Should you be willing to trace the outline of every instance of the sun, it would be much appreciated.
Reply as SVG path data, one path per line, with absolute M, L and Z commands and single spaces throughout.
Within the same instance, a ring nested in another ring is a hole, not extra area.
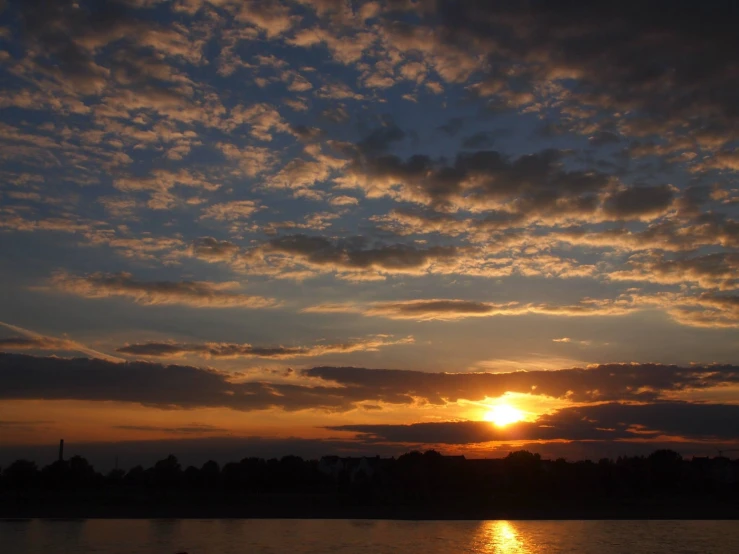
M 497 426 L 502 427 L 519 421 L 523 419 L 524 415 L 521 411 L 514 407 L 507 404 L 502 404 L 494 407 L 485 414 L 484 419 L 493 423 Z

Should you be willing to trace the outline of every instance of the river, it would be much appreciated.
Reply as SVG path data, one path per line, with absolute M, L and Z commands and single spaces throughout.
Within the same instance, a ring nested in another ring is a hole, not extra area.
M 402 521 L 376 520 L 260 520 L 256 519 L 172 520 L 45 520 L 0 520 L 0 550 L 7 554 L 170 554 L 182 552 L 190 554 L 280 554 L 335 553 L 367 554 L 506 553 L 588 553 L 598 554 L 621 553 L 739 553 L 739 524 L 734 521 Z

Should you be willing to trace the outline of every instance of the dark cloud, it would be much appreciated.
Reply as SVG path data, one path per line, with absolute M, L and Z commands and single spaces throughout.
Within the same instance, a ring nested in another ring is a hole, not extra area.
M 668 259 L 658 254 L 633 255 L 626 264 L 627 268 L 610 274 L 611 279 L 621 280 L 648 281 L 669 284 L 696 283 L 704 289 L 734 290 L 739 288 L 739 254 L 726 252 L 718 252 L 689 258 Z
M 144 107 L 183 106 L 188 103 L 187 91 L 170 84 L 187 80 L 177 76 L 177 71 L 163 60 L 172 55 L 197 59 L 199 47 L 191 44 L 189 52 L 183 49 L 181 32 L 175 27 L 164 27 L 148 17 L 148 12 L 137 9 L 142 5 L 123 0 L 78 1 L 68 0 L 30 0 L 21 2 L 20 13 L 23 23 L 21 35 L 35 70 L 52 78 L 71 94 L 99 95 L 110 89 L 113 81 L 128 87 L 127 91 L 118 91 L 114 96 L 120 99 L 127 98 Z M 110 48 L 107 62 L 100 61 L 100 51 Z
M 711 194 L 711 189 L 706 186 L 691 186 L 683 190 L 675 202 L 675 206 L 681 216 L 695 217 L 700 215 L 702 206 L 709 201 Z
M 212 433 L 227 434 L 227 429 L 205 424 L 189 424 L 189 425 L 173 427 L 166 427 L 142 425 L 117 425 L 113 427 L 114 429 L 163 433 L 179 435 L 198 434 L 208 434 Z
M 420 26 L 412 27 L 401 23 L 401 15 L 387 23 L 387 33 L 400 47 L 421 44 L 422 37 L 432 41 L 422 46 L 447 80 L 461 80 L 477 69 L 483 72 L 487 90 L 505 100 L 524 83 L 531 90 L 554 79 L 573 79 L 576 84 L 568 98 L 574 107 L 589 106 L 614 112 L 629 111 L 631 120 L 653 130 L 675 130 L 686 127 L 700 128 L 708 124 L 718 125 L 729 136 L 739 115 L 737 60 L 733 54 L 739 49 L 739 41 L 733 25 L 737 11 L 732 2 L 711 2 L 698 5 L 693 2 L 659 0 L 643 3 L 595 3 L 579 0 L 560 3 L 537 1 L 527 3 L 441 0 L 422 3 Z M 488 70 L 475 60 L 480 55 L 490 64 Z M 510 80 L 498 77 L 507 71 L 516 77 Z
M 56 423 L 52 420 L 0 420 L 0 428 L 8 428 L 26 430 L 30 430 L 30 431 L 38 429 L 39 426 L 42 426 Z
M 620 142 L 620 137 L 616 134 L 612 132 L 608 131 L 598 131 L 593 135 L 589 137 L 588 141 L 591 146 L 595 146 L 597 147 Z
M 521 422 L 500 428 L 488 422 L 478 421 L 467 421 L 420 423 L 405 425 L 383 424 L 371 425 L 344 425 L 327 427 L 335 431 L 349 431 L 359 433 L 360 439 L 381 442 L 460 445 L 493 441 L 548 440 L 568 440 L 581 441 L 600 440 L 657 439 L 661 437 L 681 437 L 693 440 L 739 440 L 739 405 L 666 402 L 653 404 L 627 404 L 613 403 L 562 409 L 550 415 L 542 415 L 533 422 Z
M 333 241 L 325 237 L 301 235 L 288 235 L 270 240 L 264 247 L 269 252 L 288 254 L 299 258 L 306 263 L 318 266 L 330 266 L 340 269 L 354 270 L 369 269 L 396 271 L 413 271 L 425 268 L 434 261 L 452 261 L 461 255 L 461 250 L 453 246 L 420 248 L 400 244 L 371 247 L 366 244 L 366 240 L 361 238 Z
M 390 312 L 397 311 L 399 315 L 416 316 L 424 316 L 432 313 L 436 314 L 475 315 L 487 315 L 496 311 L 496 308 L 501 308 L 505 306 L 482 302 L 459 300 L 438 299 L 438 300 L 417 301 L 398 303 L 387 303 L 383 304 L 379 307 Z
M 412 337 L 397 340 L 385 335 L 379 335 L 372 337 L 340 343 L 317 344 L 312 346 L 281 346 L 261 347 L 248 344 L 218 343 L 214 342 L 206 343 L 151 342 L 127 345 L 116 350 L 120 353 L 148 357 L 176 357 L 191 354 L 206 358 L 246 358 L 257 357 L 262 358 L 285 359 L 305 357 L 313 357 L 331 354 L 348 353 L 362 351 L 374 351 L 387 346 L 413 343 Z M 0 349 L 3 344 L 0 340 Z
M 393 155 L 369 156 L 357 155 L 347 168 L 347 176 L 341 179 L 346 185 L 361 188 L 371 195 L 381 194 L 440 208 L 454 206 L 477 210 L 504 209 L 510 222 L 522 226 L 530 219 L 545 217 L 552 219 L 569 215 L 587 219 L 596 213 L 602 194 L 615 183 L 614 178 L 602 173 L 569 169 L 564 164 L 566 152 L 550 150 L 524 155 L 513 159 L 498 151 L 482 150 L 480 151 L 459 153 L 452 164 L 423 155 L 415 155 L 405 160 Z
M 131 12 L 123 2 L 109 0 L 97 3 L 93 10 L 88 5 L 70 0 L 29 0 L 21 3 L 21 13 L 24 25 L 23 34 L 32 51 L 40 53 L 39 67 L 48 71 L 84 93 L 101 93 L 109 72 L 95 62 L 94 49 L 122 38 L 133 31 L 136 25 Z
M 524 371 L 505 373 L 430 373 L 417 371 L 330 367 L 318 367 L 305 370 L 303 374 L 344 385 L 360 387 L 379 396 L 390 393 L 400 393 L 420 398 L 435 405 L 462 399 L 476 401 L 497 397 L 507 392 L 542 395 L 582 402 L 624 400 L 651 401 L 669 396 L 670 392 L 696 389 L 700 390 L 739 382 L 739 369 L 735 366 L 697 366 L 683 367 L 654 364 L 608 364 L 583 369 L 577 368 L 548 371 Z
M 211 261 L 219 261 L 232 259 L 239 250 L 239 246 L 227 240 L 219 240 L 212 237 L 203 237 L 194 241 L 190 248 L 190 254 L 195 257 Z
M 709 328 L 734 328 L 739 327 L 739 296 L 735 295 L 720 294 L 712 292 L 706 292 L 699 295 L 686 298 L 680 302 L 668 302 L 667 310 L 675 320 L 683 324 Z
M 462 400 L 479 401 L 500 396 L 507 392 L 527 393 L 565 399 L 576 402 L 594 402 L 625 400 L 652 401 L 669 397 L 670 393 L 689 390 L 703 390 L 739 383 L 739 369 L 734 366 L 698 366 L 682 367 L 651 364 L 603 365 L 585 369 L 576 368 L 553 371 L 526 371 L 507 373 L 428 373 L 417 371 L 330 367 L 316 367 L 302 372 L 302 377 L 316 380 L 299 384 L 280 382 L 244 381 L 242 376 L 189 366 L 139 362 L 118 363 L 96 359 L 78 358 L 37 357 L 17 354 L 0 354 L 0 399 L 64 399 L 129 402 L 162 408 L 224 407 L 244 411 L 277 408 L 287 410 L 318 409 L 345 411 L 355 408 L 358 403 L 412 404 L 416 399 L 436 405 Z
M 664 213 L 670 206 L 673 200 L 676 189 L 668 184 L 658 186 L 649 186 L 635 187 L 622 190 L 610 195 L 605 202 L 605 213 L 618 219 L 626 219 L 648 215 L 652 216 Z
M 497 303 L 450 299 L 437 299 L 379 302 L 364 304 L 330 304 L 316 305 L 302 310 L 308 313 L 361 313 L 368 316 L 377 316 L 392 319 L 412 319 L 420 321 L 437 320 L 453 320 L 473 317 L 516 316 L 530 314 L 565 316 L 591 316 L 624 315 L 639 308 L 628 298 L 620 298 L 615 300 L 602 300 L 586 299 L 574 304 L 518 303 L 520 302 Z
M 407 137 L 406 133 L 394 123 L 378 128 L 369 133 L 366 137 L 357 143 L 358 148 L 365 154 L 376 154 L 384 152 L 394 143 L 401 141 Z
M 67 399 L 129 402 L 166 409 L 208 407 L 223 407 L 244 411 L 280 408 L 290 411 L 313 409 L 344 411 L 352 409 L 357 402 L 368 401 L 408 404 L 414 400 L 406 395 L 392 393 L 379 396 L 367 395 L 360 387 L 308 386 L 280 383 L 232 381 L 239 376 L 191 366 L 166 365 L 142 362 L 115 363 L 98 359 L 38 357 L 0 353 L 0 399 Z
M 251 296 L 233 291 L 240 286 L 232 282 L 214 283 L 202 281 L 138 281 L 129 273 L 117 273 L 113 274 L 95 273 L 84 276 L 76 276 L 63 272 L 53 275 L 52 284 L 59 290 L 88 298 L 127 297 L 142 305 L 157 305 L 180 304 L 197 307 L 225 308 L 230 307 L 240 307 L 263 308 L 277 305 L 274 300 L 257 296 Z
M 316 127 L 311 127 L 304 125 L 291 125 L 291 132 L 302 141 L 312 141 L 320 138 L 323 136 L 324 132 L 320 129 Z
M 654 222 L 642 230 L 631 230 L 623 226 L 604 230 L 594 230 L 583 227 L 567 227 L 557 232 L 553 238 L 574 244 L 637 251 L 654 249 L 672 252 L 689 252 L 704 246 L 719 246 L 729 248 L 739 248 L 739 222 L 721 214 L 706 212 L 681 225 L 679 221 L 672 219 Z

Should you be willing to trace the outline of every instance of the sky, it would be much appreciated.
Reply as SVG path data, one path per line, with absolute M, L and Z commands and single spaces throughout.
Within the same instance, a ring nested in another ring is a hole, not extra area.
M 660 446 L 702 456 L 739 445 L 739 73 L 736 2 L 643 2 L 414 0 L 0 0 L 0 460 L 52 452 L 61 437 L 73 452 L 132 461 L 136 452 L 207 457 L 256 455 L 391 454 L 427 448 L 474 457 L 497 457 L 519 447 L 569 459 L 649 452 Z M 499 425 L 494 414 L 503 409 L 520 421 Z

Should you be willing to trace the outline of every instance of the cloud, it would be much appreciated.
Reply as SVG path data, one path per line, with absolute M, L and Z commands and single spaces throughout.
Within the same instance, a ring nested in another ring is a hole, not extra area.
M 294 158 L 284 165 L 279 171 L 268 178 L 266 183 L 269 188 L 293 190 L 296 197 L 301 195 L 315 199 L 323 197 L 318 192 L 306 190 L 317 184 L 328 180 L 334 172 L 340 169 L 347 163 L 343 160 L 322 153 L 320 145 L 310 144 L 305 146 L 304 150 L 312 159 L 308 160 L 300 158 Z
M 484 421 L 468 421 L 417 423 L 405 425 L 382 424 L 329 426 L 330 430 L 356 432 L 361 439 L 376 442 L 458 445 L 494 441 L 548 440 L 587 441 L 633 440 L 658 439 L 665 436 L 708 441 L 736 439 L 739 435 L 739 405 L 723 404 L 699 404 L 676 402 L 640 405 L 615 403 L 561 409 L 550 415 L 542 415 L 532 422 L 520 422 L 501 428 Z
M 634 231 L 624 227 L 604 230 L 594 230 L 581 227 L 570 227 L 553 234 L 553 238 L 576 245 L 599 247 L 607 247 L 626 251 L 631 250 L 662 250 L 670 252 L 689 252 L 704 246 L 714 246 L 728 248 L 739 248 L 739 222 L 719 214 L 704 213 L 694 220 L 685 222 L 681 225 L 679 221 L 671 220 L 653 222 L 646 229 Z
M 218 148 L 228 160 L 235 161 L 243 172 L 248 177 L 254 177 L 263 173 L 270 169 L 277 163 L 277 159 L 274 153 L 270 150 L 266 148 L 251 146 L 241 148 L 233 144 L 224 142 L 216 144 Z
M 585 299 L 576 304 L 565 305 L 528 303 L 524 304 L 516 302 L 498 303 L 450 299 L 429 299 L 388 302 L 378 302 L 366 304 L 326 304 L 309 307 L 302 311 L 309 313 L 361 313 L 367 316 L 376 316 L 394 319 L 412 319 L 421 321 L 434 320 L 454 320 L 473 317 L 513 316 L 531 314 L 569 316 L 592 316 L 625 315 L 638 308 L 626 299 L 607 300 Z
M 242 294 L 233 290 L 239 288 L 239 284 L 234 282 L 215 283 L 203 281 L 138 281 L 129 273 L 94 273 L 83 276 L 77 276 L 64 272 L 58 272 L 51 278 L 51 284 L 55 289 L 87 298 L 127 297 L 142 305 L 164 305 L 179 304 L 193 307 L 208 308 L 230 308 L 234 307 L 251 308 L 265 308 L 277 306 L 277 302 L 273 299 Z
M 93 246 L 106 246 L 113 249 L 117 253 L 127 258 L 143 260 L 159 260 L 163 263 L 170 263 L 177 257 L 184 244 L 181 239 L 174 237 L 157 237 L 146 234 L 142 236 L 132 236 L 127 233 L 127 228 L 120 225 L 118 232 L 108 229 L 97 229 L 89 230 L 83 233 L 88 245 Z
M 620 400 L 649 401 L 667 397 L 672 392 L 693 389 L 704 389 L 736 383 L 739 377 L 736 366 L 697 366 L 684 367 L 654 364 L 606 364 L 585 368 L 497 373 L 431 373 L 407 370 L 389 370 L 342 367 L 320 367 L 304 370 L 305 375 L 337 383 L 343 386 L 359 386 L 380 394 L 388 393 L 409 395 L 434 404 L 442 404 L 462 399 L 476 401 L 498 397 L 508 392 L 539 395 L 565 399 L 575 402 L 598 402 Z
M 61 339 L 50 337 L 36 336 L 38 337 L 18 337 L 0 338 L 0 350 L 72 350 L 76 350 L 77 343 L 66 339 Z
M 208 261 L 228 261 L 233 259 L 240 249 L 238 245 L 226 240 L 218 240 L 212 237 L 203 237 L 195 240 L 191 245 L 188 252 L 191 256 Z
M 443 211 L 462 209 L 478 212 L 486 211 L 499 218 L 499 227 L 523 227 L 535 222 L 551 224 L 570 221 L 600 221 L 656 218 L 664 212 L 674 192 L 671 187 L 619 188 L 617 178 L 598 171 L 569 169 L 565 163 L 566 152 L 551 149 L 514 158 L 497 151 L 485 150 L 459 153 L 452 163 L 420 154 L 404 159 L 394 155 L 368 155 L 358 143 L 354 157 L 337 181 L 340 187 L 361 189 L 369 198 L 390 197 L 397 201 L 411 202 Z
M 714 126 L 722 132 L 725 141 L 736 127 L 735 62 L 728 53 L 736 50 L 739 45 L 730 24 L 732 9 L 727 5 L 689 9 L 685 2 L 667 15 L 662 3 L 657 2 L 637 10 L 620 5 L 594 4 L 579 0 L 555 8 L 545 2 L 533 4 L 471 2 L 422 4 L 417 9 L 418 24 L 410 25 L 403 21 L 403 12 L 389 13 L 383 27 L 390 43 L 401 51 L 419 51 L 446 82 L 458 82 L 477 72 L 486 91 L 501 104 L 514 94 L 550 92 L 583 128 L 593 121 L 588 109 L 611 114 L 628 112 L 623 131 L 683 136 L 693 130 Z M 559 86 L 567 80 L 577 84 L 565 91 Z M 488 64 L 490 51 L 496 53 L 495 64 Z
M 662 214 L 670 207 L 677 188 L 667 185 L 649 187 L 645 186 L 625 189 L 609 195 L 605 201 L 605 213 L 618 219 L 626 219 L 646 216 L 650 219 Z
M 387 346 L 410 344 L 414 342 L 413 337 L 397 339 L 384 335 L 378 335 L 369 338 L 353 340 L 342 343 L 321 343 L 311 346 L 254 346 L 250 344 L 244 344 L 216 342 L 197 343 L 153 342 L 127 345 L 117 349 L 119 353 L 136 356 L 173 358 L 192 354 L 204 358 L 260 358 L 287 359 L 309 357 L 365 351 L 376 351 Z
M 644 281 L 668 284 L 697 283 L 703 289 L 736 290 L 739 286 L 739 254 L 724 252 L 720 252 L 695 257 L 670 260 L 658 254 L 633 255 L 627 262 L 628 269 L 613 272 L 609 274 L 609 279 L 620 280 Z
M 0 227 L 10 253 L 40 246 L 39 264 L 62 256 L 74 265 L 86 253 L 103 258 L 110 253 L 132 273 L 79 273 L 79 268 L 52 277 L 52 288 L 87 298 L 118 297 L 144 305 L 275 307 L 279 301 L 247 293 L 221 271 L 261 279 L 266 290 L 285 290 L 291 284 L 276 280 L 321 277 L 304 285 L 309 292 L 331 280 L 388 280 L 387 295 L 370 298 L 366 284 L 338 285 L 332 302 L 307 308 L 306 313 L 354 313 L 394 320 L 392 326 L 411 326 L 411 321 L 453 321 L 475 317 L 605 317 L 661 310 L 665 334 L 678 324 L 698 328 L 720 355 L 731 330 L 739 327 L 739 196 L 731 178 L 739 167 L 735 146 L 739 137 L 736 55 L 739 45 L 728 6 L 649 3 L 643 6 L 572 1 L 554 7 L 546 2 L 348 2 L 334 0 L 30 0 L 12 3 L 3 15 L 19 24 L 0 29 L 7 51 L 0 55 L 7 79 L 0 105 L 13 121 L 1 126 Z M 239 343 L 136 345 L 218 357 L 232 351 L 277 358 L 344 346 L 336 341 L 294 347 L 289 337 L 276 336 L 274 348 Z M 1 341 L 7 349 L 56 349 L 72 344 L 56 338 L 20 334 Z M 128 266 L 168 265 L 182 269 L 183 280 L 143 281 Z M 455 293 L 454 289 L 499 279 L 519 291 L 505 297 Z M 597 297 L 558 301 L 546 291 L 573 291 Z M 503 119 L 517 118 L 509 141 L 493 128 Z M 322 318 L 365 324 L 373 321 L 339 316 Z M 21 270 L 10 268 L 10 294 Z M 546 121 L 544 131 L 529 135 L 530 127 Z
M 711 292 L 706 292 L 695 296 L 677 297 L 666 297 L 660 303 L 658 298 L 656 303 L 665 306 L 669 314 L 675 321 L 687 325 L 710 328 L 734 328 L 739 327 L 739 296 L 733 295 L 718 294 Z
M 238 200 L 227 202 L 214 204 L 204 209 L 201 216 L 202 219 L 214 219 L 220 221 L 230 221 L 248 218 L 261 208 L 256 201 L 248 200 Z
M 16 336 L 0 339 L 0 351 L 11 350 L 48 350 L 68 352 L 79 352 L 87 355 L 106 360 L 116 362 L 122 361 L 121 359 L 87 347 L 85 345 L 70 339 L 63 339 L 42 335 L 31 330 L 25 328 L 0 321 L 0 326 L 18 334 Z
M 395 124 L 391 124 L 386 126 L 375 129 L 364 138 L 357 143 L 357 147 L 365 154 L 378 154 L 387 151 L 392 144 L 401 141 L 407 137 L 406 133 Z
M 313 141 L 322 137 L 324 133 L 320 128 L 315 127 L 311 127 L 304 125 L 291 125 L 291 130 L 294 135 L 301 140 L 308 142 Z
M 356 402 L 367 400 L 381 401 L 378 397 L 368 398 L 361 389 L 355 387 L 317 386 L 311 387 L 292 384 L 259 382 L 237 382 L 238 374 L 230 374 L 189 366 L 164 365 L 155 363 L 137 362 L 115 363 L 97 359 L 84 359 L 44 358 L 21 355 L 0 353 L 0 399 L 66 399 L 127 402 L 165 409 L 189 409 L 201 407 L 222 407 L 242 411 L 249 411 L 279 408 L 289 411 L 312 409 L 343 411 L 351 410 Z M 396 403 L 410 403 L 413 399 L 400 395 L 385 397 Z
M 358 205 L 359 203 L 358 199 L 354 197 L 345 195 L 341 195 L 333 197 L 329 200 L 330 204 L 337 206 L 351 206 Z
M 462 253 L 455 247 L 440 247 L 418 248 L 401 244 L 367 247 L 364 240 L 360 238 L 333 241 L 325 237 L 298 234 L 282 236 L 268 241 L 262 248 L 270 254 L 279 254 L 292 259 L 295 262 L 326 271 L 371 271 L 395 273 L 422 273 L 435 266 L 453 263 Z
M 316 94 L 319 98 L 337 100 L 346 100 L 350 99 L 355 100 L 362 100 L 364 97 L 360 94 L 355 92 L 347 85 L 343 83 L 332 83 L 330 84 L 326 84 L 316 91 Z
M 172 192 L 175 187 L 187 187 L 212 192 L 220 189 L 220 184 L 213 183 L 202 173 L 183 169 L 176 171 L 154 169 L 149 177 L 140 177 L 130 176 L 117 178 L 114 182 L 114 188 L 124 192 L 146 192 L 150 194 L 150 199 L 147 204 L 150 209 L 163 210 L 169 209 L 176 203 L 177 198 Z
M 240 22 L 247 23 L 255 26 L 262 31 L 266 33 L 267 37 L 271 38 L 282 34 L 289 30 L 299 19 L 298 17 L 290 14 L 289 8 L 280 2 L 276 2 L 267 0 L 249 0 L 244 2 L 231 4 L 231 7 L 235 8 L 235 19 Z
M 47 216 L 37 215 L 27 210 L 22 211 L 10 206 L 6 207 L 0 207 L 0 230 L 26 232 L 50 232 L 75 233 L 89 231 L 95 229 L 99 223 L 94 221 L 88 220 L 72 214 L 66 214 L 59 216 Z
M 273 137 L 273 132 L 290 133 L 290 126 L 284 121 L 276 108 L 270 104 L 264 103 L 258 103 L 247 107 L 240 105 L 231 110 L 231 116 L 229 120 L 229 127 L 235 128 L 240 125 L 245 124 L 250 126 L 250 134 L 255 138 L 262 141 L 271 141 Z
M 115 429 L 133 431 L 153 432 L 180 435 L 203 434 L 212 434 L 210 433 L 225 434 L 229 433 L 227 429 L 205 424 L 197 424 L 193 423 L 188 425 L 175 427 L 166 427 L 143 425 L 117 425 L 113 427 Z
M 704 391 L 739 384 L 739 367 L 727 365 L 691 366 L 685 367 L 650 364 L 616 364 L 548 371 L 524 371 L 504 373 L 428 373 L 419 371 L 374 369 L 347 367 L 317 367 L 301 371 L 300 379 L 293 382 L 245 381 L 243 375 L 190 366 L 140 362 L 117 363 L 98 359 L 46 357 L 37 357 L 18 354 L 0 354 L 0 399 L 63 399 L 130 402 L 165 409 L 207 407 L 221 407 L 244 411 L 278 408 L 288 411 L 312 409 L 346 412 L 366 403 L 412 406 L 417 402 L 441 406 L 461 400 L 478 401 L 499 397 L 508 392 L 545 396 L 575 402 L 637 401 L 642 402 L 667 401 L 673 393 L 694 390 Z

